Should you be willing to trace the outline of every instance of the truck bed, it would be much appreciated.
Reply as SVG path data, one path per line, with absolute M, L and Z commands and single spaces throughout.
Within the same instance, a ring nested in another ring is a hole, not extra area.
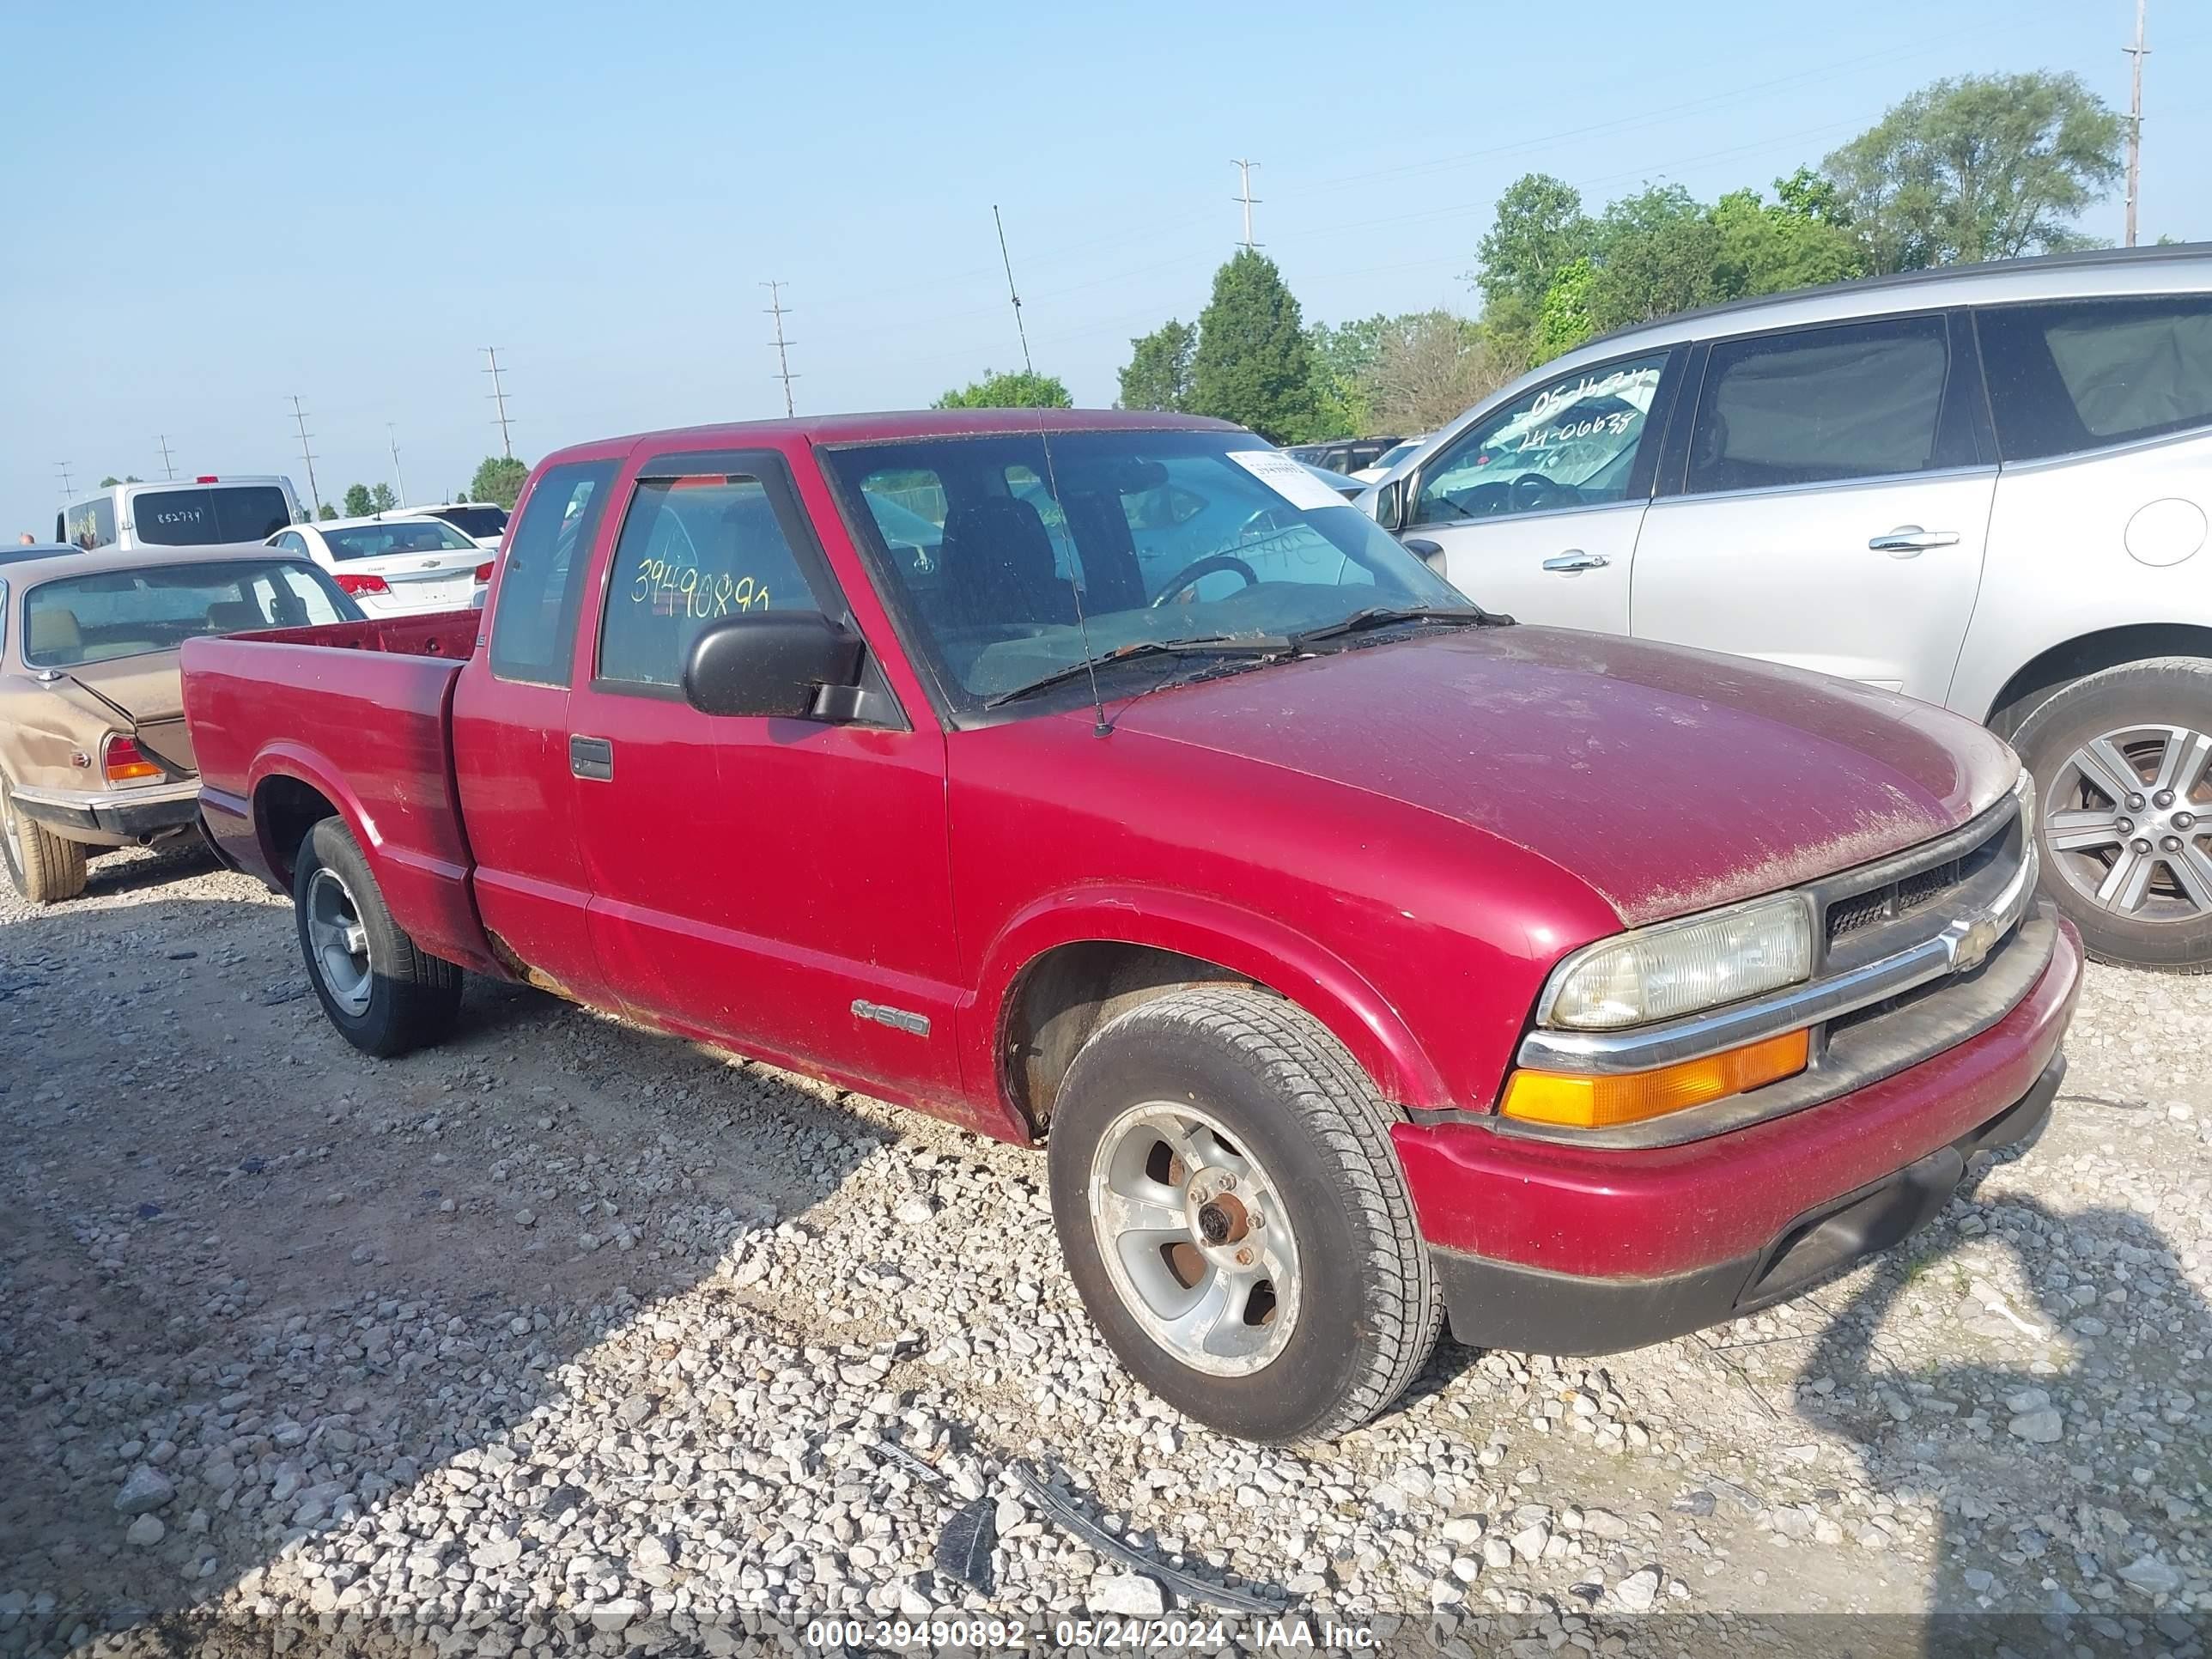
M 451 960 L 491 969 L 469 887 L 471 861 L 460 817 L 450 749 L 450 704 L 454 678 L 472 650 L 480 617 L 472 611 L 270 630 L 187 641 L 180 654 L 185 707 L 198 746 L 208 832 L 227 857 L 281 890 L 289 888 L 299 837 L 314 819 L 335 811 L 374 856 L 388 902 L 426 948 Z M 254 798 L 265 785 L 272 797 L 257 816 Z

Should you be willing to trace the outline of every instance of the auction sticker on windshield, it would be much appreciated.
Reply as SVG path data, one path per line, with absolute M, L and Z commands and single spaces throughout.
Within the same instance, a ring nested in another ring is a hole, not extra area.
M 1226 459 L 1239 465 L 1303 512 L 1345 505 L 1346 501 L 1336 489 L 1316 477 L 1292 457 L 1274 450 L 1237 450 L 1227 452 Z

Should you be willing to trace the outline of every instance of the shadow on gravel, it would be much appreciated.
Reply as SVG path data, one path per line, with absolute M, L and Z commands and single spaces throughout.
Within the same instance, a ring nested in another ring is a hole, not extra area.
M 204 875 L 222 867 L 212 851 L 195 836 L 182 837 L 143 858 L 130 859 L 109 855 L 94 857 L 88 866 L 87 898 L 128 895 L 152 890 L 195 876 Z M 66 904 L 49 913 L 58 918 L 71 914 Z
M 1948 1231 L 1937 1249 L 1887 1267 L 1822 1330 L 1801 1372 L 1802 1383 L 1833 1378 L 1837 1401 L 1853 1396 L 1843 1422 L 1862 1446 L 1869 1482 L 1945 1489 L 1927 1622 L 1893 1651 L 1960 1659 L 2008 1651 L 2018 1658 L 2203 1652 L 2203 1617 L 2150 1601 L 2202 1576 L 2175 1566 L 2172 1540 L 2195 1525 L 2209 1470 L 2197 1395 L 2212 1336 L 2212 1311 L 2191 1288 L 2166 1237 L 2146 1218 L 2125 1209 L 2055 1212 L 2029 1196 L 2011 1193 L 1986 1208 L 1986 1235 L 2013 1255 L 2033 1304 L 2024 1307 L 1950 1260 L 1972 1237 Z M 2033 1328 L 2071 1347 L 2051 1364 L 1943 1362 L 1905 1369 L 1883 1349 L 1879 1330 L 1899 1298 L 1940 1275 L 1965 1310 Z M 2111 1600 L 2088 1593 L 2099 1579 L 2119 1583 Z M 1893 1422 L 1889 1401 L 1903 1401 L 1913 1417 Z M 2027 1504 L 2008 1509 L 2008 1493 L 2033 1491 Z
M 380 1063 L 346 1048 L 305 994 L 288 908 L 179 897 L 161 909 L 67 906 L 0 927 L 0 1656 L 60 1653 L 102 1632 L 149 1626 L 269 1564 L 300 1539 L 335 1528 L 526 1419 L 560 1365 L 716 1271 L 736 1236 L 799 1216 L 835 1191 L 887 1135 L 805 1087 L 669 1039 L 611 1025 L 532 993 L 472 982 L 458 1037 L 444 1049 Z M 109 891 L 173 876 L 164 860 Z

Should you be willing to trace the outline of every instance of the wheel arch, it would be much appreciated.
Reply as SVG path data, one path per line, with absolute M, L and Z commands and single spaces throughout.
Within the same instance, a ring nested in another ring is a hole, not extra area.
M 2212 658 L 2212 627 L 2179 623 L 2124 624 L 2084 633 L 2049 647 L 2020 666 L 1993 695 L 1982 717 L 1985 724 L 2009 740 L 2029 715 L 2052 693 L 2077 678 L 2132 662 L 2167 656 Z
M 987 1018 L 976 1024 L 989 1048 L 970 1058 L 1012 1109 L 1040 1136 L 1047 1132 L 1058 1087 L 1084 1042 L 1105 1021 L 1157 997 L 1196 984 L 1237 982 L 1279 997 L 1316 1018 L 1347 1050 L 1384 1100 L 1397 1107 L 1445 1104 L 1446 1085 L 1409 1030 L 1376 988 L 1334 953 L 1268 918 L 1186 894 L 1091 892 L 1079 900 L 1051 900 L 1026 914 L 1001 936 L 985 972 Z

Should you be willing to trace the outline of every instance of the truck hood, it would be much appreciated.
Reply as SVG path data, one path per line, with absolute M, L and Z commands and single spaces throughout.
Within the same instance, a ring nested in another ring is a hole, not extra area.
M 2019 763 L 2004 744 L 1971 722 L 1932 706 L 1832 678 L 1734 657 L 1574 631 L 1519 627 L 1432 633 L 1170 689 L 1131 702 L 1115 728 L 1299 772 L 1468 824 L 1547 860 L 1589 885 L 1631 927 L 1759 896 L 1894 853 L 1958 826 L 1998 800 L 2016 780 Z

